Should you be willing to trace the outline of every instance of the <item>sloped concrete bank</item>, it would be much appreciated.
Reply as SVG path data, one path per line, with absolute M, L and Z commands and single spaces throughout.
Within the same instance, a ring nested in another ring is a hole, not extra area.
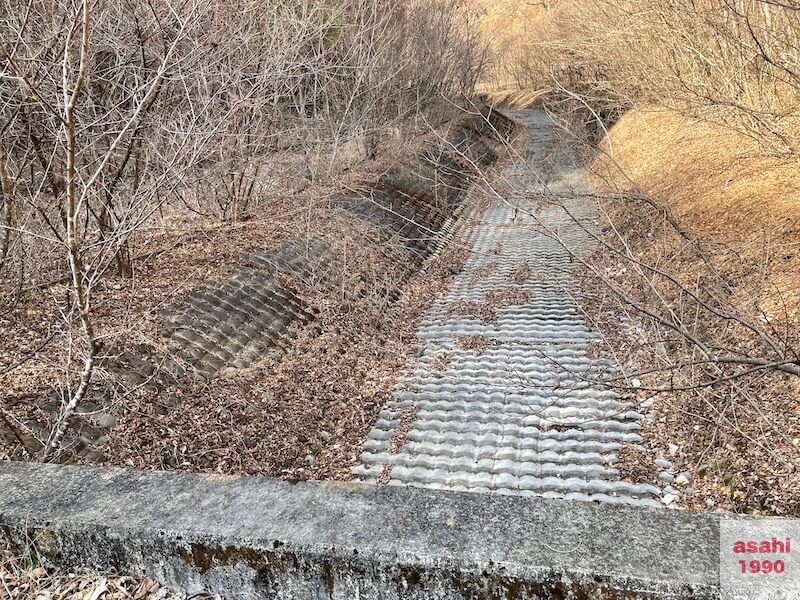
M 97 363 L 107 374 L 104 385 L 93 386 L 74 417 L 62 445 L 61 461 L 98 463 L 108 459 L 107 447 L 110 431 L 128 414 L 127 403 L 118 400 L 133 390 L 144 389 L 161 396 L 157 404 L 162 413 L 182 410 L 170 392 L 191 381 L 207 382 L 257 364 L 272 365 L 282 360 L 296 340 L 297 331 L 317 318 L 317 309 L 306 301 L 309 295 L 318 295 L 332 303 L 369 296 L 384 298 L 388 304 L 398 298 L 403 284 L 463 226 L 464 216 L 473 210 L 470 193 L 484 169 L 503 156 L 505 145 L 516 133 L 515 122 L 488 107 L 481 107 L 458 117 L 416 140 L 417 152 L 397 162 L 376 178 L 343 188 L 331 197 L 319 199 L 315 215 L 324 217 L 318 222 L 310 222 L 304 233 L 258 250 L 160 310 L 159 339 L 153 343 L 105 348 Z M 37 456 L 62 412 L 60 394 L 42 395 L 34 400 L 39 416 L 21 415 L 19 428 L 10 420 L 0 419 L 0 438 L 26 450 L 29 456 Z M 352 262 L 367 256 L 375 260 L 370 273 L 351 267 Z
M 19 551 L 32 550 L 47 565 L 86 567 L 149 576 L 190 593 L 205 591 L 231 598 L 328 599 L 496 599 L 718 598 L 719 516 L 588 503 L 394 487 L 314 483 L 295 484 L 259 478 L 217 478 L 209 476 L 99 468 L 7 463 L 0 465 L 0 535 L 11 540 Z

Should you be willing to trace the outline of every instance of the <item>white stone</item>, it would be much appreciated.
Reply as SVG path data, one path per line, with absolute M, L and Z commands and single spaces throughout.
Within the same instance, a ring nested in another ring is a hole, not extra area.
M 668 444 L 668 449 L 670 456 L 674 456 L 677 454 L 679 450 L 679 446 L 675 444 Z

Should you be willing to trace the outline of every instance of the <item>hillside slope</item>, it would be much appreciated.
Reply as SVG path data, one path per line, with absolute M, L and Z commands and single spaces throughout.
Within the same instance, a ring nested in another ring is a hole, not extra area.
M 630 111 L 614 126 L 599 147 L 603 153 L 593 164 L 600 189 L 615 196 L 632 192 L 648 198 L 667 211 L 700 246 L 730 288 L 716 295 L 732 316 L 752 321 L 785 350 L 787 360 L 797 359 L 800 304 L 800 164 L 792 158 L 769 156 L 754 141 L 733 131 L 672 112 L 650 108 Z M 668 385 L 696 387 L 656 396 L 652 410 L 656 418 L 647 437 L 657 454 L 672 446 L 694 478 L 694 493 L 686 498 L 687 506 L 762 513 L 800 514 L 800 377 L 763 370 L 709 387 L 697 387 L 698 383 L 713 376 L 700 365 L 674 374 Z M 732 318 L 721 319 L 702 309 L 691 315 L 690 291 L 703 295 L 715 283 L 703 261 L 648 203 L 605 201 L 609 221 L 620 233 L 635 259 L 663 270 L 682 283 L 683 291 L 656 276 L 640 277 L 631 269 L 621 280 L 644 302 L 656 294 L 677 314 L 683 315 L 693 333 L 745 358 L 767 354 L 753 335 Z M 697 349 L 667 341 L 663 357 L 649 349 L 629 346 L 629 370 L 660 364 L 698 361 Z M 654 345 L 666 329 L 651 325 L 647 340 Z M 643 378 L 643 388 L 665 382 L 654 374 Z M 724 374 L 743 372 L 730 365 Z M 615 256 L 606 256 L 607 263 L 614 266 Z

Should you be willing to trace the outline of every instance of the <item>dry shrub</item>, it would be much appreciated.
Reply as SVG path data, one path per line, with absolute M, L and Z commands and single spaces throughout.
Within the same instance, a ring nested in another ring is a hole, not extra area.
M 295 181 L 339 174 L 342 166 L 373 157 L 384 134 L 399 129 L 428 129 L 454 113 L 453 99 L 471 94 L 485 58 L 484 45 L 469 26 L 469 16 L 456 0 L 399 4 L 385 0 L 294 1 L 246 0 L 224 3 L 195 0 L 183 3 L 111 2 L 90 5 L 84 67 L 79 66 L 82 13 L 54 0 L 33 0 L 24 12 L 8 0 L 0 3 L 0 38 L 14 42 L 0 51 L 0 69 L 9 76 L 0 80 L 0 297 L 8 300 L 24 281 L 45 282 L 65 276 L 63 259 L 66 233 L 64 200 L 68 149 L 60 130 L 67 106 L 61 90 L 75 87 L 74 116 L 75 177 L 78 181 L 77 243 L 90 279 L 112 266 L 123 276 L 131 276 L 136 258 L 148 245 L 141 231 L 166 226 L 165 215 L 173 221 L 207 219 L 234 221 L 254 216 L 253 201 L 275 192 L 274 172 L 288 164 Z
M 49 366 L 62 373 L 52 384 L 64 406 L 46 453 L 58 447 L 63 430 L 92 383 L 96 359 L 121 338 L 101 329 L 96 300 L 104 279 L 114 271 L 126 281 L 118 285 L 132 291 L 158 233 L 178 234 L 224 223 L 274 219 L 283 206 L 268 205 L 263 198 L 286 195 L 311 183 L 341 184 L 343 166 L 376 159 L 378 140 L 396 130 L 429 130 L 454 114 L 481 72 L 485 52 L 458 0 L 398 3 L 391 0 L 199 0 L 150 2 L 146 0 L 72 3 L 52 0 L 0 1 L 0 245 L 0 334 L 11 342 L 0 347 L 0 376 L 18 377 L 18 369 L 47 346 L 62 350 Z M 30 308 L 42 308 L 43 321 L 31 326 L 30 318 Z M 108 299 L 121 305 L 122 292 Z M 26 340 L 13 335 L 24 328 Z
M 527 24 L 526 54 L 516 53 L 503 68 L 515 73 L 513 87 L 494 86 L 497 98 L 527 102 L 537 98 L 537 90 L 558 89 L 580 95 L 604 117 L 613 121 L 626 109 L 644 103 L 652 103 L 725 124 L 759 140 L 771 150 L 796 153 L 798 146 L 797 124 L 800 104 L 800 49 L 796 43 L 800 29 L 800 12 L 795 2 L 768 2 L 764 0 L 673 0 L 655 3 L 644 0 L 559 0 L 547 12 L 539 5 L 538 13 L 506 16 L 512 21 L 522 18 Z
M 713 124 L 701 122 L 673 111 L 655 110 L 636 110 L 628 113 L 611 131 L 611 137 L 602 144 L 608 153 L 595 162 L 595 170 L 602 180 L 599 185 L 609 190 L 636 190 L 666 204 L 678 220 L 690 227 L 693 232 L 717 247 L 719 268 L 736 278 L 737 295 L 734 299 L 746 311 L 764 312 L 770 319 L 795 319 L 800 308 L 797 286 L 800 275 L 800 253 L 796 247 L 800 234 L 800 165 L 793 159 L 763 155 L 756 141 L 747 136 Z
M 481 91 L 497 93 L 501 90 L 509 92 L 519 89 L 524 76 L 518 67 L 526 55 L 531 33 L 541 19 L 546 17 L 547 13 L 541 3 L 533 2 L 521 2 L 517 0 L 473 0 L 472 5 L 478 16 L 475 25 L 487 41 L 490 49 L 490 61 L 480 83 Z
M 610 238 L 613 248 L 626 244 L 628 254 L 641 264 L 654 266 L 670 277 L 639 271 L 635 262 L 621 260 L 621 253 L 604 252 L 600 260 L 607 265 L 628 266 L 615 281 L 651 311 L 674 316 L 690 334 L 720 353 L 747 360 L 765 358 L 765 363 L 796 360 L 800 341 L 800 297 L 797 286 L 800 276 L 800 206 L 795 199 L 800 189 L 800 167 L 788 157 L 765 156 L 756 140 L 718 125 L 697 121 L 673 111 L 638 110 L 629 112 L 613 129 L 603 148 L 614 148 L 613 160 L 607 153 L 593 163 L 599 187 L 610 193 L 604 204 L 609 225 L 624 233 L 621 239 Z M 673 443 L 681 447 L 672 460 L 696 475 L 695 494 L 687 499 L 689 506 L 761 513 L 797 515 L 800 492 L 800 377 L 765 368 L 754 371 L 735 364 L 708 366 L 696 346 L 646 315 L 638 314 L 633 318 L 641 332 L 613 331 L 614 327 L 603 327 L 630 372 L 645 371 L 637 399 L 656 399 L 652 410 L 659 418 L 647 424 L 646 439 L 662 451 Z M 665 207 L 702 247 L 704 256 L 670 225 L 660 207 Z M 719 278 L 708 268 L 709 261 L 719 273 Z M 646 197 L 655 203 L 635 200 Z

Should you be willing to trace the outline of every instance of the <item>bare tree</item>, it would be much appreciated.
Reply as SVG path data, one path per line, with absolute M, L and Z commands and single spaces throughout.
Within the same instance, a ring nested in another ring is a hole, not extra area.
M 614 0 L 607 2 L 561 1 L 530 31 L 527 55 L 516 66 L 521 85 L 536 88 L 566 88 L 584 98 L 601 114 L 618 113 L 631 106 L 652 103 L 729 126 L 762 142 L 772 152 L 796 154 L 799 142 L 794 126 L 800 92 L 800 53 L 796 41 L 800 28 L 800 12 L 793 2 L 721 0 L 676 0 L 655 4 L 638 0 Z
M 237 222 L 266 207 L 258 202 L 273 190 L 272 169 L 289 155 L 300 155 L 318 171 L 335 174 L 337 164 L 352 143 L 368 150 L 387 129 L 441 120 L 454 111 L 450 99 L 473 89 L 485 56 L 483 43 L 469 27 L 468 17 L 457 0 L 397 4 L 388 0 L 344 0 L 328 3 L 305 0 L 238 0 L 221 4 L 208 0 L 98 3 L 87 0 L 5 0 L 0 7 L 0 261 L 0 299 L 7 308 L 55 284 L 69 284 L 69 302 L 53 298 L 56 334 L 47 343 L 63 345 L 64 381 L 57 386 L 63 398 L 60 414 L 39 458 L 50 461 L 57 456 L 72 417 L 97 380 L 93 375 L 98 360 L 116 348 L 116 333 L 98 326 L 92 302 L 100 280 L 113 274 L 135 282 L 138 256 L 148 256 L 151 233 L 168 223 Z M 8 369 L 31 360 L 25 348 L 19 348 Z

